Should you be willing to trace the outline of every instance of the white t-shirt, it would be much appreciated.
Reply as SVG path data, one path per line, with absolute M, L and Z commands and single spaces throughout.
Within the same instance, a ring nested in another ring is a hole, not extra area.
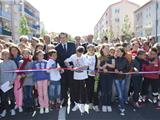
M 88 61 L 85 55 L 80 56 L 82 57 L 77 57 L 76 53 L 75 55 L 74 53 L 71 57 L 66 59 L 65 62 L 73 62 L 74 67 L 79 67 L 77 68 L 84 66 L 88 66 Z M 88 70 L 83 70 L 79 72 L 75 71 L 74 72 L 74 78 L 73 76 L 74 80 L 83 80 L 88 78 L 87 71 Z
M 88 58 L 89 64 L 89 68 L 88 75 L 91 76 L 96 76 L 93 74 L 90 73 L 93 72 L 95 69 L 96 60 L 96 56 L 94 55 L 92 56 L 86 55 L 87 60 Z
M 47 69 L 51 69 L 51 70 L 46 71 L 50 74 L 50 80 L 53 81 L 58 81 L 62 78 L 61 77 L 59 70 L 54 70 L 54 68 L 56 68 L 60 66 L 58 65 L 60 64 L 56 63 L 57 62 L 51 59 L 49 59 L 47 63 Z M 57 65 L 56 66 L 56 64 L 57 64 Z M 52 69 L 52 68 L 53 68 L 53 69 Z

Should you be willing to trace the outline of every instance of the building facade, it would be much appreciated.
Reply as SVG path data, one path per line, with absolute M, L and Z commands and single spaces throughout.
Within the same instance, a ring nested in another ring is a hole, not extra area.
M 39 36 L 40 32 L 40 15 L 39 11 L 26 0 L 0 0 L 0 36 L 1 36 L 3 40 L 4 38 L 11 39 L 15 42 L 18 42 L 19 40 L 20 35 L 19 33 L 19 29 L 21 17 L 23 14 L 26 18 L 29 26 L 30 32 L 31 33 L 27 36 L 30 38 L 33 36 Z
M 29 27 L 30 31 L 30 34 L 28 36 L 30 40 L 33 36 L 39 36 L 40 32 L 40 14 L 38 10 L 28 2 L 26 1 L 28 0 L 15 0 L 15 1 L 12 6 L 13 11 L 12 12 L 14 18 L 12 22 L 12 23 L 14 27 L 12 28 L 13 32 L 14 33 L 12 37 L 13 37 L 14 40 L 18 41 L 19 36 L 20 36 L 17 31 L 19 31 L 19 26 L 22 14 L 23 15 L 26 17 Z
M 138 5 L 127 0 L 120 0 L 122 1 L 113 4 L 109 6 L 100 19 L 94 28 L 94 35 L 99 38 L 101 39 L 103 36 L 107 34 L 110 39 L 113 38 L 120 38 L 122 35 L 122 30 L 121 32 L 122 26 L 124 24 L 124 20 L 125 16 L 128 16 L 129 21 L 131 26 L 130 27 L 131 32 L 135 31 L 134 30 L 134 11 L 140 7 Z
M 0 39 L 11 39 L 12 38 L 11 35 L 12 37 L 11 26 L 11 18 L 12 20 L 11 13 L 11 6 L 8 2 L 2 1 L 0 0 Z
M 155 36 L 156 36 L 157 33 L 157 37 L 160 42 L 160 1 L 158 0 L 152 0 L 148 2 L 134 12 L 134 23 L 135 25 L 134 30 L 136 37 L 140 37 Z

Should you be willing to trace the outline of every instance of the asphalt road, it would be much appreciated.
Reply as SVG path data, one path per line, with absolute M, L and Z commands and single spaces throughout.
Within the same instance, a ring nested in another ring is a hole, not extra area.
M 160 120 L 160 111 L 159 109 L 155 109 L 155 106 L 151 105 L 153 104 L 148 104 L 143 107 L 139 109 L 134 112 L 132 107 L 129 105 L 126 106 L 126 115 L 124 116 L 120 116 L 117 105 L 114 105 L 113 108 L 113 112 L 110 113 L 96 112 L 92 110 L 91 110 L 89 114 L 85 113 L 86 114 L 81 115 L 79 111 L 74 112 L 70 112 L 68 115 L 65 108 L 62 108 L 60 111 L 60 112 L 57 110 L 53 110 L 51 111 L 47 114 L 40 115 L 38 109 L 34 116 L 33 113 L 28 113 L 22 112 L 24 113 L 19 113 L 17 112 L 16 116 L 12 117 L 8 113 L 7 117 L 3 118 L 0 118 L 2 120 L 58 120 L 59 117 L 59 120 L 65 120 L 64 118 L 66 118 L 66 120 L 156 120 Z

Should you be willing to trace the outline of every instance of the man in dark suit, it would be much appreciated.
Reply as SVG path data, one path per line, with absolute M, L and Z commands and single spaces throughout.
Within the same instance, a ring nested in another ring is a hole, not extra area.
M 76 48 L 74 43 L 68 42 L 68 34 L 66 33 L 60 33 L 59 36 L 60 42 L 55 48 L 57 51 L 58 56 L 57 60 L 60 65 L 62 68 L 66 68 L 65 63 L 64 65 L 64 60 L 68 58 L 73 54 L 76 52 Z M 63 105 L 64 106 L 68 105 L 67 104 L 68 98 L 68 94 L 69 92 L 72 100 L 72 90 L 71 86 L 73 78 L 73 72 L 71 71 L 65 70 L 63 74 L 62 73 L 61 88 L 61 92 L 62 100 L 64 100 Z
M 87 37 L 87 41 L 83 44 L 82 45 L 85 49 L 85 54 L 87 51 L 87 47 L 89 44 L 93 44 L 93 45 L 97 46 L 97 44 L 93 42 L 93 35 L 88 35 Z

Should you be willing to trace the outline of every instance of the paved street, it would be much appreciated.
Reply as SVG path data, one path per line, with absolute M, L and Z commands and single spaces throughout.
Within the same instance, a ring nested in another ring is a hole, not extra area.
M 133 112 L 132 107 L 128 106 L 127 107 L 127 111 L 125 116 L 120 116 L 118 111 L 117 106 L 113 106 L 113 112 L 111 113 L 106 113 L 90 111 L 90 114 L 88 114 L 86 113 L 81 116 L 80 112 L 79 111 L 75 112 L 71 112 L 68 116 L 66 113 L 66 120 L 159 120 L 160 118 L 160 110 L 155 109 L 151 104 L 149 104 L 140 109 L 135 112 Z M 34 117 L 32 117 L 32 113 L 19 113 L 14 117 L 9 117 L 1 119 L 2 120 L 58 120 L 59 111 L 54 110 L 50 112 L 51 113 L 41 115 L 37 112 Z M 64 115 L 63 110 L 60 113 L 59 120 L 64 120 L 61 118 L 64 118 L 63 113 Z

